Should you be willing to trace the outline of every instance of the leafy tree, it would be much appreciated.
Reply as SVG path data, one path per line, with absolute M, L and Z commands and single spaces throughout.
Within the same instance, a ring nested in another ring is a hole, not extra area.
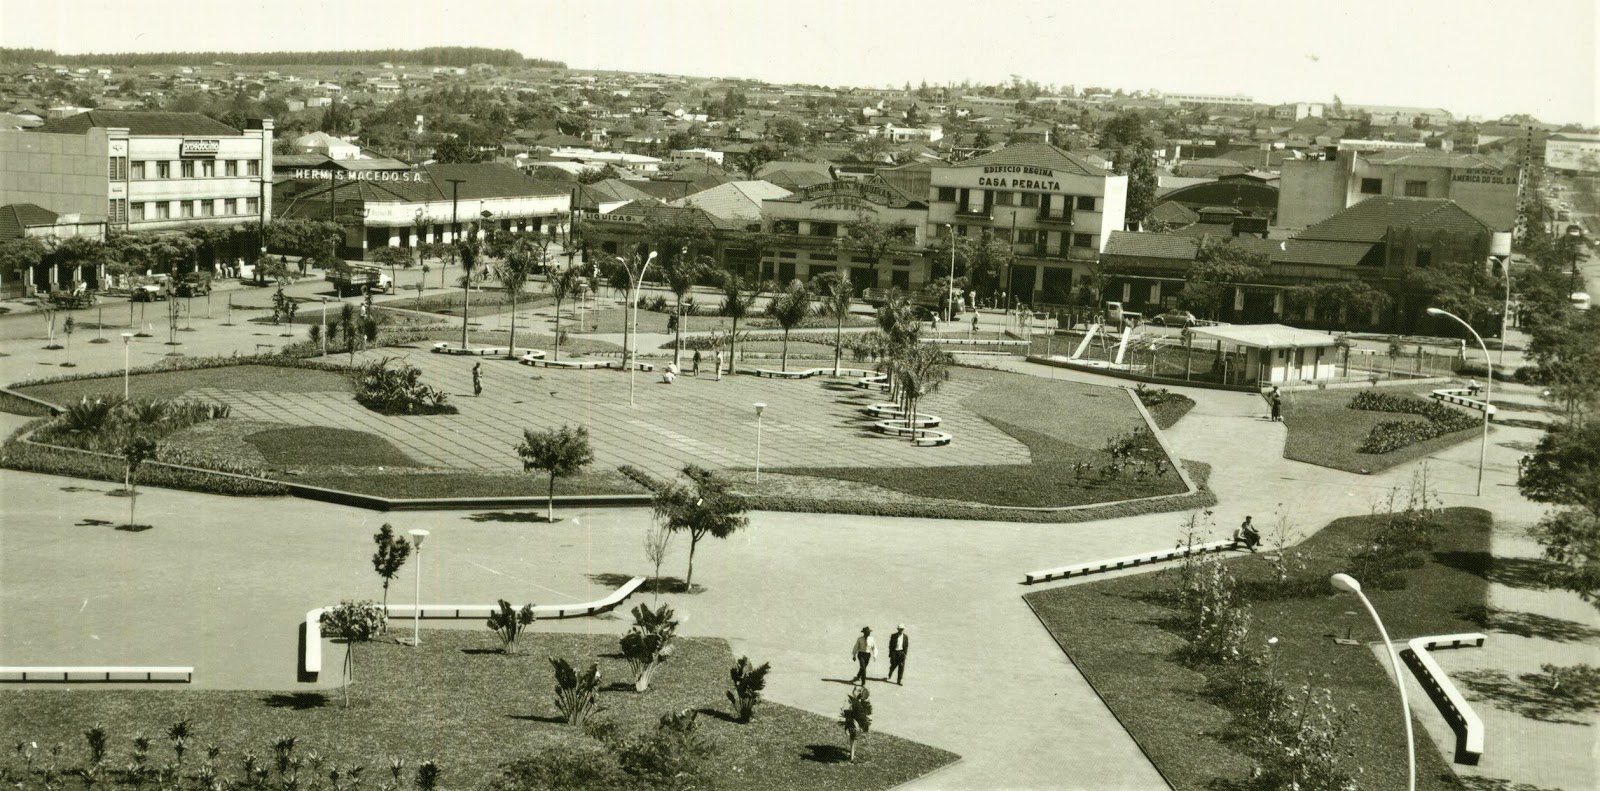
M 396 294 L 399 290 L 397 272 L 398 268 L 410 268 L 413 264 L 410 251 L 404 248 L 388 246 L 383 246 L 369 252 L 368 257 L 369 262 L 377 266 L 388 266 L 391 270 L 391 280 Z
M 559 360 L 560 344 L 562 335 L 561 326 L 561 310 L 563 303 L 569 299 L 581 297 L 585 286 L 585 281 L 582 269 L 576 266 L 570 266 L 559 271 L 551 271 L 547 277 L 547 284 L 555 304 L 555 328 L 554 359 Z
M 1176 297 L 1181 308 L 1216 319 L 1233 284 L 1261 277 L 1269 262 L 1265 255 L 1250 251 L 1230 240 L 1215 242 L 1208 237 L 1203 239 L 1194 264 L 1190 267 L 1184 287 Z
M 384 523 L 372 538 L 377 547 L 372 559 L 373 568 L 382 580 L 384 613 L 387 613 L 387 597 L 390 585 L 408 560 L 412 550 L 412 544 L 404 537 L 396 535 L 392 526 L 388 523 Z
M 735 273 L 723 272 L 720 283 L 724 296 L 720 309 L 721 315 L 731 318 L 731 330 L 729 334 L 729 355 L 727 373 L 731 375 L 734 370 L 739 339 L 738 324 L 741 319 L 746 318 L 767 287 L 765 283 L 758 280 L 747 281 Z
M 516 453 L 523 459 L 524 470 L 538 470 L 548 474 L 547 521 L 553 522 L 553 494 L 556 477 L 574 474 L 592 462 L 594 457 L 587 428 L 583 426 L 573 427 L 565 425 L 558 427 L 538 432 L 528 429 L 523 430 L 524 441 L 516 447 Z
M 1135 146 L 1141 142 L 1147 142 L 1146 120 L 1143 114 L 1137 110 L 1121 111 L 1101 128 L 1097 148 L 1119 150 Z
M 1014 264 L 1017 258 L 1013 245 L 994 235 L 958 236 L 952 234 L 945 237 L 940 250 L 932 255 L 934 272 L 946 272 L 953 244 L 955 257 L 955 269 L 958 277 L 965 277 L 980 295 L 986 297 L 996 296 L 1001 290 L 1008 290 L 1002 282 L 1002 274 Z
M 1444 260 L 1433 262 L 1425 268 L 1414 268 L 1409 271 L 1409 279 L 1417 286 L 1427 292 L 1430 305 L 1456 314 L 1473 327 L 1487 329 L 1485 319 L 1501 310 L 1503 288 L 1490 274 L 1483 261 Z M 1441 327 L 1448 325 L 1450 332 L 1457 332 L 1458 324 L 1440 316 Z
M 434 161 L 441 163 L 476 163 L 486 161 L 489 157 L 467 141 L 455 135 L 444 140 L 434 149 Z
M 589 168 L 579 171 L 577 175 L 577 182 L 587 185 L 609 180 L 622 178 L 622 174 L 613 165 L 607 164 L 598 168 Z
M 652 523 L 647 530 L 644 543 L 647 559 L 651 563 L 654 570 L 651 585 L 652 590 L 658 599 L 661 585 L 660 576 L 660 568 L 668 553 L 673 533 L 662 526 Z
M 1551 399 L 1563 405 L 1568 420 L 1575 424 L 1586 424 L 1596 409 L 1600 409 L 1600 310 L 1576 311 L 1563 295 L 1562 302 L 1551 306 L 1535 308 L 1545 313 L 1536 321 L 1530 321 L 1530 340 L 1526 355 L 1534 364 L 1532 380 L 1547 387 Z
M 784 155 L 782 149 L 766 143 L 757 143 L 747 152 L 737 155 L 734 159 L 733 165 L 743 171 L 749 179 L 756 179 L 756 173 L 761 167 L 769 162 L 782 160 Z
M 632 611 L 634 622 L 629 631 L 620 640 L 621 651 L 634 673 L 636 692 L 647 692 L 653 672 L 671 656 L 674 650 L 672 644 L 678 622 L 672 608 L 664 603 L 654 610 L 645 604 L 639 604 Z
M 736 720 L 741 723 L 747 723 L 752 719 L 756 707 L 761 700 L 767 674 L 770 670 L 770 663 L 763 663 L 759 666 L 754 666 L 747 657 L 741 657 L 729 671 L 733 688 L 725 694 L 734 707 Z
M 772 296 L 766 307 L 765 314 L 776 321 L 783 330 L 783 344 L 781 370 L 787 371 L 787 351 L 790 332 L 812 314 L 814 309 L 810 289 L 799 280 L 793 280 L 788 287 Z
M 1128 190 L 1126 200 L 1126 223 L 1129 228 L 1138 228 L 1155 206 L 1158 187 L 1158 179 L 1156 174 L 1154 153 L 1148 139 L 1141 137 L 1125 158 L 1126 163 L 1124 171 L 1128 178 Z
M 120 452 L 125 464 L 125 488 L 130 506 L 129 528 L 135 528 L 135 507 L 137 499 L 137 473 L 144 462 L 154 457 L 157 451 L 157 443 L 145 436 L 135 436 L 122 446 Z
M 843 343 L 842 338 L 843 321 L 848 317 L 851 304 L 851 284 L 847 276 L 836 270 L 824 274 L 814 282 L 821 297 L 821 314 L 834 317 L 836 323 L 834 365 L 834 375 L 838 377 L 841 365 Z
M 842 233 L 834 242 L 835 247 L 846 253 L 870 259 L 870 266 L 875 274 L 880 261 L 894 250 L 909 247 L 915 243 L 915 227 L 902 222 L 885 223 L 865 212 L 859 212 L 855 218 L 843 224 L 841 228 Z
M 19 237 L 0 241 L 0 278 L 18 277 L 26 281 L 31 279 L 32 270 L 42 262 L 46 251 L 42 241 L 33 237 Z
M 795 147 L 804 145 L 810 136 L 810 131 L 804 124 L 793 118 L 785 116 L 773 119 L 767 126 L 767 134 L 782 147 Z
M 994 145 L 993 141 L 987 128 L 981 128 L 976 134 L 973 141 L 973 147 L 979 149 L 987 149 Z
M 671 531 L 688 533 L 691 542 L 685 584 L 686 589 L 692 585 L 693 561 L 698 542 L 706 536 L 724 539 L 747 525 L 746 507 L 742 499 L 732 493 L 729 482 L 712 472 L 692 464 L 684 467 L 682 473 L 686 481 L 675 481 L 655 493 L 652 503 L 654 515 Z
M 1339 282 L 1289 288 L 1285 293 L 1285 304 L 1292 309 L 1314 308 L 1318 322 L 1326 324 L 1338 324 L 1342 326 L 1368 324 L 1366 318 L 1375 310 L 1382 310 L 1393 302 L 1387 293 L 1361 281 L 1351 280 Z
M 386 612 L 378 603 L 368 600 L 357 602 L 345 599 L 336 607 L 323 611 L 320 620 L 321 636 L 341 639 L 345 642 L 346 652 L 342 678 L 343 703 L 347 709 L 349 704 L 348 686 L 353 670 L 353 649 L 355 644 L 368 641 L 383 630 L 386 620 Z
M 848 696 L 845 708 L 841 710 L 841 723 L 847 734 L 849 741 L 849 760 L 853 762 L 855 754 L 857 740 L 870 732 L 873 708 L 870 699 L 870 695 L 865 686 L 853 688 Z
M 517 640 L 526 627 L 533 624 L 535 620 L 534 605 L 526 604 L 519 610 L 513 608 L 508 601 L 502 599 L 497 601 L 498 609 L 490 614 L 485 625 L 502 640 L 502 653 L 509 655 L 515 654 Z

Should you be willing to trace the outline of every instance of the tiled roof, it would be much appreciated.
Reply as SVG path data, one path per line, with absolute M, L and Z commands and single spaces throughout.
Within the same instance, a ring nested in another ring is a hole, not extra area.
M 1103 254 L 1107 256 L 1119 256 L 1173 259 L 1191 261 L 1196 257 L 1198 245 L 1196 240 L 1170 234 L 1118 231 L 1112 231 L 1107 241 Z
M 20 203 L 0 206 L 0 239 L 9 239 L 22 237 L 26 228 L 44 225 L 54 225 L 59 215 L 54 212 L 30 203 Z
M 1370 162 L 1377 164 L 1399 165 L 1421 167 L 1443 167 L 1455 169 L 1471 169 L 1475 168 L 1499 170 L 1505 168 L 1505 163 L 1490 157 L 1467 153 L 1450 153 L 1432 150 L 1415 151 L 1411 150 L 1394 150 L 1374 152 L 1363 156 Z
M 1201 238 L 1208 237 L 1218 240 L 1227 239 L 1247 251 L 1265 256 L 1273 263 L 1336 266 L 1356 266 L 1372 249 L 1373 243 L 1324 241 L 1292 239 L 1284 240 L 1262 239 L 1251 236 L 1232 237 L 1229 226 L 1191 226 L 1189 230 L 1200 229 L 1200 233 L 1190 234 L 1184 232 L 1158 233 L 1113 231 L 1107 241 L 1104 255 L 1191 261 L 1196 258 Z
M 642 222 L 652 218 L 670 221 L 681 221 L 686 218 L 692 224 L 708 231 L 731 230 L 743 230 L 749 223 L 742 220 L 731 220 L 718 217 L 698 208 L 669 206 L 652 200 L 630 202 L 597 219 L 602 219 Z
M 353 201 L 359 194 L 360 200 L 374 202 L 427 202 L 454 199 L 465 201 L 503 198 L 566 195 L 569 191 L 567 185 L 531 178 L 512 166 L 495 163 L 471 163 L 449 164 L 433 163 L 416 169 L 425 177 L 423 182 L 332 182 L 314 187 L 302 194 L 302 198 L 309 200 L 337 184 L 337 198 Z M 451 179 L 460 179 L 459 187 L 453 189 Z
M 1163 222 L 1170 226 L 1180 227 L 1190 225 L 1198 221 L 1198 213 L 1177 202 L 1168 200 L 1161 203 L 1151 210 L 1147 218 L 1149 220 Z
M 999 165 L 1025 165 L 1058 170 L 1077 175 L 1096 177 L 1104 177 L 1112 175 L 1109 171 L 1094 165 L 1086 159 L 1046 143 L 1020 143 L 960 162 L 955 166 L 964 167 Z
M 831 182 L 832 178 L 812 170 L 779 169 L 766 172 L 759 177 L 765 181 L 790 190 L 795 191 L 817 184 Z
M 49 121 L 36 130 L 40 132 L 82 134 L 91 128 L 127 128 L 132 136 L 238 136 L 243 133 L 236 129 L 199 113 L 94 110 L 65 118 Z
M 761 217 L 761 201 L 790 195 L 791 191 L 764 181 L 741 181 L 726 184 L 690 195 L 671 204 L 675 206 L 690 206 L 701 209 L 720 218 L 749 221 L 758 221 Z
M 1333 241 L 1381 242 L 1390 228 L 1397 227 L 1434 230 L 1471 234 L 1489 232 L 1489 227 L 1450 200 L 1441 199 L 1374 196 L 1343 210 L 1295 235 L 1297 239 Z
M 1179 202 L 1192 209 L 1197 209 L 1209 206 L 1231 206 L 1248 209 L 1255 208 L 1277 209 L 1280 191 L 1277 187 L 1244 180 L 1225 180 L 1189 185 L 1170 191 L 1162 196 L 1164 201 Z
M 815 173 L 822 176 L 827 180 L 832 180 L 832 165 L 826 162 L 813 162 L 786 160 L 776 160 L 765 163 L 759 167 L 753 175 L 757 178 L 765 179 L 768 174 L 775 171 L 802 171 Z

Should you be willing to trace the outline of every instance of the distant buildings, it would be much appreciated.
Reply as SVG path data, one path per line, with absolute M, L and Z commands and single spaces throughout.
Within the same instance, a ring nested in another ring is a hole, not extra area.
M 1545 163 L 1547 167 L 1565 171 L 1582 172 L 1600 172 L 1600 135 L 1591 135 L 1571 133 L 1556 133 L 1546 139 L 1544 149 Z
M 1288 229 L 1306 228 L 1366 199 L 1377 196 L 1449 199 L 1496 231 L 1510 231 L 1516 224 L 1521 173 L 1518 165 L 1483 155 L 1404 150 L 1367 153 L 1343 150 L 1332 160 L 1298 160 L 1283 162 L 1278 225 Z

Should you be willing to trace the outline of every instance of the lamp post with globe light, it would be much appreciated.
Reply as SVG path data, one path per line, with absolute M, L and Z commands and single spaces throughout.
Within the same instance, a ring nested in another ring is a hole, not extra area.
M 1364 606 L 1378 630 L 1390 659 L 1399 694 L 1404 722 L 1408 760 L 1408 791 L 1416 791 L 1416 761 L 1414 736 L 1408 694 L 1400 660 L 1383 623 L 1371 602 L 1363 593 L 1360 583 L 1349 575 L 1342 573 L 1336 573 L 1330 577 L 1330 584 L 1336 591 L 1354 594 Z
M 420 645 L 420 579 L 422 567 L 422 558 L 421 551 L 425 538 L 430 535 L 429 531 L 422 529 L 414 529 L 407 532 L 412 540 L 416 559 L 414 613 L 413 619 L 414 625 L 413 637 L 410 643 L 413 647 Z
M 1492 393 L 1494 377 L 1494 369 L 1493 362 L 1479 333 L 1466 322 L 1456 315 L 1438 308 L 1429 307 L 1426 312 L 1430 315 L 1444 316 L 1454 320 L 1468 330 L 1477 342 L 1484 356 L 1487 375 L 1486 379 L 1483 414 L 1482 435 L 1476 487 L 1476 496 L 1481 496 L 1488 439 L 1489 422 L 1493 408 L 1492 403 Z
M 125 353 L 124 380 L 124 399 L 127 400 L 129 396 L 129 383 L 131 360 L 131 353 L 130 349 L 131 339 L 134 337 L 134 333 L 121 333 L 121 336 L 124 341 Z
M 762 402 L 757 402 L 753 404 L 757 416 L 756 427 L 755 482 L 759 485 L 760 477 L 761 440 L 762 428 L 762 417 L 766 404 Z

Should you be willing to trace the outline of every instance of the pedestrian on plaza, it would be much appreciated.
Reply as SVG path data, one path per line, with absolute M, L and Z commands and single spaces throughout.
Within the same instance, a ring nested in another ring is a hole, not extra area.
M 867 679 L 867 666 L 876 658 L 876 646 L 869 627 L 862 627 L 860 636 L 855 641 L 852 652 L 852 657 L 859 665 L 858 673 L 851 681 L 865 687 Z
M 1467 388 L 1470 396 L 1475 398 L 1480 390 L 1480 386 L 1475 379 L 1469 379 L 1468 386 Z
M 474 397 L 481 396 L 482 389 L 481 362 L 476 362 L 471 371 L 473 391 L 474 390 Z
M 723 354 L 720 348 L 716 350 L 715 359 L 715 378 L 718 382 L 721 380 L 723 371 Z
M 883 681 L 890 681 L 892 676 L 896 685 L 903 685 L 903 676 L 906 656 L 909 648 L 909 638 L 905 631 L 905 624 L 898 624 L 896 632 L 891 635 L 888 648 L 889 656 L 889 668 Z
M 700 349 L 695 349 L 692 358 L 692 374 L 694 378 L 698 378 L 702 357 Z
M 979 318 L 975 311 L 972 317 L 972 330 L 975 334 L 978 330 L 979 324 Z
M 228 276 L 236 279 L 242 270 L 244 265 L 244 261 L 242 257 L 237 257 L 234 263 L 231 271 Z
M 1282 422 L 1281 411 L 1282 398 L 1280 390 L 1277 386 L 1274 386 L 1268 397 L 1270 408 L 1270 420 L 1273 422 Z
M 935 313 L 932 318 L 932 329 L 935 334 L 937 334 L 939 330 L 939 316 Z
M 1259 533 L 1252 523 L 1252 517 L 1247 515 L 1240 527 L 1233 535 L 1233 540 L 1237 545 L 1241 545 L 1252 553 L 1256 552 L 1255 547 L 1261 542 Z

